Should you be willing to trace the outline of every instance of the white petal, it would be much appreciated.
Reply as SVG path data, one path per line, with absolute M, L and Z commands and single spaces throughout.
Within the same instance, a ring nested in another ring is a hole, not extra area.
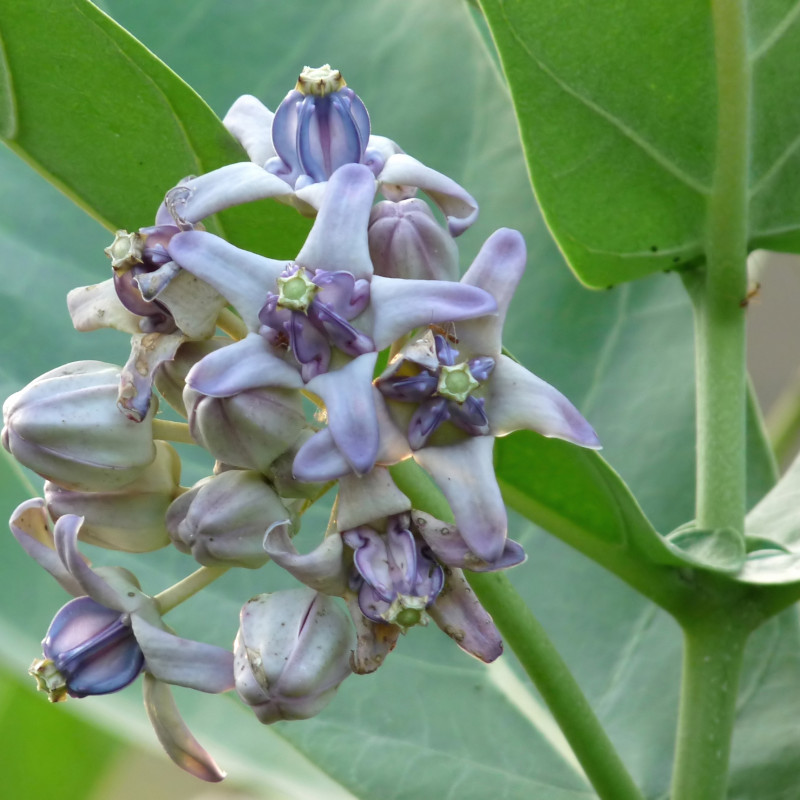
M 160 742 L 171 759 L 180 767 L 196 777 L 209 782 L 220 782 L 226 775 L 194 737 L 182 720 L 169 687 L 149 674 L 145 673 L 144 680 L 144 704 L 149 719 Z
M 101 283 L 72 289 L 67 296 L 67 305 L 75 330 L 86 332 L 104 328 L 111 328 L 132 334 L 141 333 L 140 322 L 142 318 L 129 311 L 120 301 L 115 290 L 113 278 Z
M 348 475 L 340 479 L 337 512 L 337 529 L 342 532 L 389 516 L 411 510 L 410 500 L 397 488 L 387 469 L 376 466 L 372 471 L 362 476 Z
M 533 430 L 547 437 L 562 439 L 590 449 L 600 449 L 601 445 L 594 430 L 567 398 L 552 386 L 506 356 L 500 355 L 490 379 L 486 405 L 492 434 L 500 436 L 522 429 Z
M 251 95 L 243 95 L 235 101 L 223 119 L 223 124 L 245 149 L 251 161 L 262 167 L 268 159 L 277 155 L 272 145 L 271 131 L 274 114 L 256 98 Z

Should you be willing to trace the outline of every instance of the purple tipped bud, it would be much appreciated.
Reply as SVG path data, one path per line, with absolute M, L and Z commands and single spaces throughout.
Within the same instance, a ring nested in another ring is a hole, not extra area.
M 46 373 L 6 400 L 3 409 L 5 427 L 2 434 L 3 445 L 19 462 L 48 479 L 66 488 L 93 491 L 114 490 L 137 479 L 156 456 L 152 433 L 152 419 L 155 403 L 142 422 L 132 422 L 117 408 L 117 396 L 120 379 L 120 367 L 96 361 L 82 361 L 68 364 Z
M 164 521 L 168 506 L 178 496 L 181 465 L 180 458 L 172 446 L 159 440 L 156 444 L 157 457 L 136 480 L 118 490 L 91 492 L 69 490 L 49 481 L 45 485 L 45 498 L 49 514 L 55 520 L 68 513 L 85 518 L 80 533 L 80 540 L 94 545 L 127 552 L 147 552 L 166 546 L 170 540 Z
M 265 531 L 275 523 L 289 519 L 291 515 L 276 494 L 259 473 L 251 471 L 231 470 L 201 481 L 171 504 L 166 517 L 166 525 L 176 547 L 183 552 L 190 553 L 201 564 L 208 566 L 218 565 L 257 568 L 267 562 L 268 556 L 263 547 Z
M 236 690 L 243 701 L 251 706 L 260 721 L 269 724 L 280 720 L 305 719 L 316 715 L 331 701 L 339 685 L 351 673 L 350 658 L 355 646 L 355 636 L 349 619 L 332 598 L 307 588 L 301 588 L 256 596 L 243 606 L 240 617 L 241 625 L 234 644 Z
M 33 663 L 29 672 L 36 678 L 40 690 L 47 691 L 51 702 L 63 700 L 67 695 L 78 698 L 93 695 L 107 694 L 121 690 L 136 678 L 144 665 L 144 656 L 136 641 L 127 615 L 101 605 L 87 596 L 74 599 L 61 608 L 53 620 L 43 642 L 44 658 Z
M 454 239 L 436 220 L 428 205 L 422 200 L 414 198 L 396 202 L 382 201 L 371 209 L 369 225 L 369 251 L 377 275 L 393 278 L 446 280 L 451 281 L 458 280 L 458 250 Z
M 298 189 L 310 184 L 327 181 L 336 169 L 345 164 L 362 162 L 370 133 L 369 117 L 363 102 L 346 84 L 340 73 L 326 65 L 317 69 L 305 68 L 299 78 L 296 88 L 288 94 L 276 111 L 272 125 L 272 141 L 277 157 L 267 161 L 265 168 Z

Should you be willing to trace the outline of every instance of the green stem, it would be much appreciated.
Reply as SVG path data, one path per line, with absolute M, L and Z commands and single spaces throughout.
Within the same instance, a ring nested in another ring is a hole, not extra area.
M 675 800 L 725 800 L 731 741 L 734 726 L 738 685 L 745 645 L 751 629 L 729 615 L 726 619 L 713 619 L 708 623 L 684 627 L 684 651 L 682 687 L 671 798 Z
M 215 567 L 202 567 L 182 580 L 153 597 L 161 614 L 165 614 L 222 576 L 231 567 L 223 566 Z
M 577 682 L 539 623 L 503 573 L 466 573 L 467 579 L 484 607 L 490 613 L 503 637 L 512 649 L 549 708 L 599 797 L 603 800 L 642 800 L 642 796 L 625 767 Z
M 188 444 L 196 444 L 191 434 L 189 426 L 187 423 L 158 419 L 154 419 L 152 424 L 153 426 L 153 438 L 174 442 Z
M 750 87 L 746 42 L 746 12 L 744 0 L 712 0 L 718 97 L 717 148 L 714 182 L 707 208 L 706 268 L 686 278 L 695 310 L 697 391 L 697 519 L 700 528 L 731 528 L 742 532 L 745 511 L 746 403 L 745 354 L 745 310 L 742 304 L 747 294 L 747 273 L 746 268 L 748 220 L 747 199 Z

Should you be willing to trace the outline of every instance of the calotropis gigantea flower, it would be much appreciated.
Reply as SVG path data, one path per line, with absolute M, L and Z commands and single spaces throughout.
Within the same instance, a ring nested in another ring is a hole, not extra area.
M 361 100 L 345 83 L 340 73 L 326 65 L 316 69 L 306 67 L 300 75 L 296 88 L 288 94 L 274 115 L 254 97 L 246 95 L 236 101 L 222 122 L 243 146 L 252 161 L 229 165 L 202 176 L 185 180 L 168 194 L 168 201 L 181 223 L 196 223 L 212 214 L 235 205 L 269 197 L 290 203 L 311 216 L 318 210 L 325 191 L 325 183 L 343 164 L 362 163 L 370 169 L 380 190 L 389 200 L 398 201 L 413 197 L 418 189 L 426 193 L 447 216 L 450 233 L 456 237 L 474 223 L 478 213 L 477 202 L 456 182 L 404 153 L 395 143 L 383 137 L 371 136 L 369 116 Z
M 233 689 L 233 654 L 225 649 L 175 636 L 165 627 L 156 601 L 142 592 L 134 576 L 125 569 L 113 567 L 91 567 L 78 550 L 77 541 L 83 518 L 69 514 L 60 518 L 51 530 L 42 499 L 24 501 L 11 516 L 10 529 L 21 546 L 75 598 L 58 611 L 43 642 L 44 658 L 34 661 L 30 672 L 53 701 L 119 691 L 133 681 L 143 670 L 146 674 L 145 699 L 148 714 L 167 753 L 180 766 L 205 780 L 219 781 L 225 775 L 192 736 L 178 714 L 167 685 L 178 685 L 215 694 Z
M 118 397 L 119 408 L 134 422 L 145 418 L 150 405 L 154 375 L 159 366 L 173 358 L 180 345 L 188 339 L 206 339 L 214 334 L 217 318 L 225 303 L 224 299 L 208 285 L 180 269 L 169 257 L 165 246 L 174 235 L 193 226 L 178 227 L 166 204 L 162 203 L 156 215 L 155 225 L 130 233 L 124 230 L 117 231 L 113 243 L 104 250 L 112 262 L 113 277 L 105 282 L 73 289 L 67 296 L 68 308 L 75 328 L 80 331 L 91 331 L 100 328 L 112 328 L 131 334 L 131 354 L 121 373 Z
M 503 228 L 489 237 L 461 283 L 483 288 L 496 299 L 499 313 L 467 320 L 449 330 L 431 331 L 405 347 L 376 382 L 389 413 L 378 413 L 381 440 L 393 443 L 382 450 L 377 463 L 389 463 L 411 455 L 433 478 L 451 505 L 460 535 L 476 558 L 491 565 L 501 560 L 506 544 L 507 516 L 494 472 L 492 456 L 494 439 L 524 428 L 595 450 L 600 446 L 595 432 L 578 411 L 560 392 L 502 353 L 502 327 L 511 298 L 524 270 L 526 257 L 524 241 L 519 232 Z M 348 472 L 348 464 L 327 429 L 308 440 L 295 467 L 300 477 L 310 480 L 331 480 Z M 405 441 L 405 449 L 398 444 L 398 435 Z
M 239 630 L 234 644 L 236 689 L 241 699 L 249 705 L 262 723 L 268 724 L 282 720 L 307 719 L 317 714 L 331 701 L 339 686 L 351 674 L 350 657 L 355 645 L 352 626 L 346 615 L 331 598 L 307 588 L 303 587 L 255 596 L 241 609 Z
M 450 320 L 462 320 L 496 312 L 495 300 L 479 287 L 444 281 L 391 279 L 373 275 L 367 240 L 367 226 L 373 198 L 373 175 L 365 165 L 349 164 L 339 168 L 328 181 L 325 196 L 311 231 L 296 260 L 288 264 L 241 250 L 208 233 L 192 231 L 176 235 L 167 247 L 174 261 L 218 290 L 235 307 L 252 334 L 241 341 L 210 354 L 194 367 L 187 377 L 187 385 L 209 397 L 227 397 L 256 387 L 306 388 L 320 397 L 326 405 L 329 429 L 343 456 L 358 474 L 369 471 L 378 453 L 378 426 L 372 377 L 378 352 L 421 325 Z
M 453 540 L 453 554 L 458 548 L 459 530 L 424 513 L 412 510 L 410 502 L 395 486 L 386 470 L 378 467 L 363 477 L 345 476 L 340 482 L 336 527 L 313 552 L 299 555 L 290 539 L 287 525 L 276 524 L 268 532 L 263 545 L 273 561 L 311 588 L 346 599 L 358 632 L 358 646 L 354 655 L 354 670 L 361 673 L 375 670 L 393 648 L 400 633 L 417 624 L 426 624 L 429 616 L 463 650 L 488 663 L 502 654 L 502 643 L 493 622 L 470 589 L 461 570 L 442 561 L 429 543 L 436 542 L 438 551 L 447 554 L 448 548 L 441 540 Z M 509 541 L 501 564 L 481 567 L 497 569 L 515 565 L 525 559 L 521 546 Z

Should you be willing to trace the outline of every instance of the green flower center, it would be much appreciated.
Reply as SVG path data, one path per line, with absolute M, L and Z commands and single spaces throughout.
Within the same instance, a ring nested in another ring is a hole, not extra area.
M 299 268 L 295 274 L 285 277 L 278 277 L 277 282 L 279 293 L 277 304 L 281 307 L 296 311 L 306 311 L 320 288 L 308 278 L 305 268 Z
M 439 395 L 460 403 L 464 402 L 473 390 L 481 384 L 471 375 L 467 362 L 453 366 L 442 366 L 437 389 Z

